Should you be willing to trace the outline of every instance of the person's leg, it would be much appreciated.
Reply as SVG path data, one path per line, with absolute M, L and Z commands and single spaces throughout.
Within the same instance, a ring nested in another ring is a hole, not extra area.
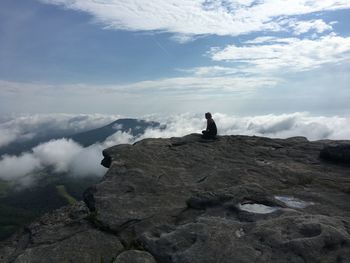
M 202 135 L 203 133 L 202 138 L 205 139 L 212 139 L 212 138 L 211 134 L 207 131 L 202 131 Z
M 203 130 L 202 133 L 202 138 L 205 139 L 206 139 L 207 133 L 207 131 Z

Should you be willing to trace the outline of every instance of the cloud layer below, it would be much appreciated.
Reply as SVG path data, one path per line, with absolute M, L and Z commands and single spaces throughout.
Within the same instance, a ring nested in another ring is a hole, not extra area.
M 23 153 L 19 156 L 13 156 L 5 155 L 0 158 L 0 178 L 3 180 L 16 182 L 25 186 L 35 183 L 36 176 L 40 175 L 40 171 L 50 169 L 52 175 L 59 173 L 66 173 L 72 176 L 102 176 L 107 170 L 100 165 L 102 157 L 102 150 L 117 144 L 126 143 L 130 144 L 145 138 L 166 138 L 170 137 L 183 136 L 190 133 L 198 133 L 205 128 L 205 122 L 202 115 L 184 114 L 167 117 L 155 116 L 147 116 L 143 119 L 160 122 L 161 124 L 166 125 L 166 129 L 147 129 L 144 134 L 138 137 L 134 137 L 129 133 L 119 131 L 107 138 L 105 142 L 97 144 L 84 148 L 71 140 L 65 139 L 53 140 L 39 145 L 35 147 L 29 152 Z M 248 117 L 229 116 L 225 114 L 215 113 L 213 115 L 219 129 L 219 134 L 224 135 L 253 135 L 271 137 L 285 138 L 295 136 L 305 136 L 310 140 L 333 139 L 350 139 L 350 117 L 328 117 L 320 116 L 318 117 L 312 116 L 307 113 L 300 113 L 276 115 L 268 115 Z M 110 118 L 105 115 L 105 119 Z M 54 119 L 54 115 L 50 116 Z
M 31 139 L 48 135 L 59 134 L 72 134 L 96 128 L 103 126 L 119 118 L 119 115 L 86 114 L 75 115 L 68 114 L 36 114 L 32 115 L 26 115 L 14 117 L 8 116 L 6 118 L 0 119 L 0 148 L 9 144 L 15 141 L 23 141 L 24 142 Z

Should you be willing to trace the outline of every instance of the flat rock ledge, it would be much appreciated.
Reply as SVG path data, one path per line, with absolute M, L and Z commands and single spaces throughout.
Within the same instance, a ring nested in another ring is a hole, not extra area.
M 62 208 L 44 216 L 8 240 L 0 244 L 0 262 L 114 262 L 173 263 L 292 262 L 297 263 L 310 262 L 350 262 L 350 168 L 341 161 L 333 162 L 320 157 L 321 151 L 332 145 L 348 145 L 349 142 L 322 141 L 310 142 L 305 138 L 274 139 L 252 136 L 219 136 L 217 140 L 205 141 L 196 133 L 181 138 L 159 139 L 146 139 L 133 145 L 118 145 L 105 150 L 103 163 L 109 170 L 99 184 L 88 189 L 84 195 L 85 202 Z M 344 152 L 337 155 L 337 149 L 331 148 L 327 150 L 332 156 L 348 157 L 347 146 L 338 148 Z

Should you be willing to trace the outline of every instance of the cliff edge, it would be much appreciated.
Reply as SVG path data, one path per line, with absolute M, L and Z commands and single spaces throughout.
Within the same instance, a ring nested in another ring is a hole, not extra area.
M 119 145 L 105 150 L 103 164 L 110 168 L 101 182 L 84 193 L 85 202 L 62 208 L 41 218 L 1 245 L 0 252 L 0 262 L 127 262 L 170 263 L 295 262 L 347 262 L 350 256 L 350 167 L 346 163 L 347 154 L 342 154 L 339 163 L 327 157 L 340 153 L 332 144 L 349 144 L 349 142 L 320 141 L 311 142 L 302 137 L 282 139 L 242 136 L 220 136 L 217 140 L 204 141 L 196 133 L 181 138 L 159 139 L 147 139 L 132 145 Z M 326 147 L 331 147 L 326 156 L 326 160 L 320 158 L 320 153 Z

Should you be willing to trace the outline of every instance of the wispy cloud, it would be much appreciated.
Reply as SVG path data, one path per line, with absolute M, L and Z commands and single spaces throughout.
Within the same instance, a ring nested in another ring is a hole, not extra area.
M 214 61 L 225 61 L 245 63 L 247 68 L 252 72 L 297 71 L 295 72 L 315 69 L 327 63 L 338 63 L 350 59 L 350 37 L 342 37 L 332 33 L 317 39 L 280 38 L 265 37 L 246 42 L 246 45 L 240 46 L 234 45 L 230 45 L 224 48 L 213 48 L 210 53 L 211 57 Z
M 286 25 L 291 28 L 293 32 L 295 35 L 299 35 L 310 32 L 311 31 L 319 34 L 324 32 L 333 30 L 333 28 L 331 24 L 327 24 L 326 22 L 321 19 L 310 20 L 306 21 L 298 21 L 298 20 L 294 18 L 295 19 L 289 19 L 281 21 L 280 24 Z
M 178 71 L 180 71 L 192 74 L 195 76 L 204 77 L 214 77 L 223 76 L 236 75 L 243 72 L 242 71 L 239 67 L 233 67 L 213 66 L 204 66 L 202 67 L 196 67 L 189 69 L 183 69 Z
M 120 88 L 130 92 L 135 91 L 139 92 L 143 90 L 158 91 L 164 91 L 189 94 L 194 93 L 204 93 L 216 91 L 217 92 L 223 92 L 227 91 L 244 93 L 263 87 L 276 85 L 278 79 L 265 77 L 250 77 L 228 76 L 207 76 L 211 74 L 207 74 L 204 76 L 192 76 L 186 77 L 168 78 L 151 81 L 144 81 L 130 84 L 118 87 L 110 87 L 109 91 L 116 91 Z
M 220 35 L 229 35 L 234 36 L 247 33 L 266 30 L 275 31 L 284 30 L 288 28 L 274 20 L 276 18 L 308 14 L 317 12 L 350 8 L 350 3 L 346 0 L 331 0 L 327 1 L 311 0 L 300 0 L 302 1 L 288 0 L 281 1 L 269 0 L 260 1 L 254 0 L 204 0 L 171 0 L 167 1 L 157 0 L 153 0 L 145 2 L 144 0 L 122 1 L 118 0 L 104 1 L 86 0 L 39 0 L 45 3 L 59 5 L 71 9 L 86 12 L 90 14 L 107 28 L 112 29 L 119 29 L 135 31 L 148 31 L 169 32 L 179 36 L 174 38 L 180 42 L 187 42 L 192 36 L 209 34 Z M 296 30 L 303 31 L 306 27 L 313 28 L 320 30 L 323 25 L 320 21 L 309 22 L 313 25 L 296 25 Z
M 80 96 L 88 96 L 105 93 L 108 94 L 112 93 L 127 94 L 142 94 L 152 92 L 165 93 L 178 95 L 189 94 L 207 94 L 207 92 L 238 92 L 245 93 L 263 87 L 269 87 L 273 86 L 278 82 L 278 78 L 255 76 L 248 77 L 234 76 L 228 76 L 230 70 L 232 73 L 236 70 L 234 69 L 216 67 L 211 73 L 211 68 L 200 68 L 185 70 L 193 75 L 181 77 L 166 78 L 142 81 L 123 84 L 96 85 L 82 84 L 56 85 L 54 89 L 49 85 L 45 85 L 41 84 L 37 86 L 31 83 L 5 82 L 14 89 L 10 93 L 26 94 L 31 87 L 38 92 L 45 92 L 50 95 L 68 92 L 68 94 L 74 94 Z M 0 94 L 8 93 L 8 91 L 0 89 Z M 218 74 L 225 71 L 228 74 Z M 0 80 L 0 88 L 2 82 Z

